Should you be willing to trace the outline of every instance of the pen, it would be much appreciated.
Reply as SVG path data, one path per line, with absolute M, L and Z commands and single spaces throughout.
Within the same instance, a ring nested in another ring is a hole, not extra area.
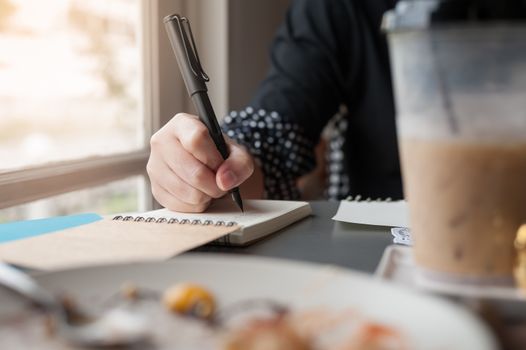
M 172 14 L 164 18 L 165 27 L 178 63 L 182 76 L 189 94 L 197 110 L 199 118 L 205 125 L 223 159 L 226 159 L 229 155 L 229 150 L 222 133 L 209 98 L 207 92 L 206 82 L 208 82 L 209 78 L 202 68 L 191 29 L 190 24 L 188 19 L 177 14 Z M 243 212 L 243 205 L 238 186 L 230 191 L 233 199 Z

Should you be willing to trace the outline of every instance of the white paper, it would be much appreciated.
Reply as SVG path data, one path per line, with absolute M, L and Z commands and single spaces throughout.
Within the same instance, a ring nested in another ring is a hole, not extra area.
M 356 201 L 342 200 L 337 212 L 333 219 L 339 221 L 351 223 L 393 227 L 409 227 L 409 215 L 407 201 L 395 201 L 391 202 L 385 201 Z

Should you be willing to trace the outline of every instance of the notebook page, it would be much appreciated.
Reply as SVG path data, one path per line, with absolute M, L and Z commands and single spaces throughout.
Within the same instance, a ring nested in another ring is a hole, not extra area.
M 174 212 L 164 209 L 142 213 L 121 214 L 134 216 L 139 215 L 145 217 L 153 217 L 157 218 L 161 217 L 193 220 L 197 219 L 201 221 L 210 220 L 214 222 L 221 221 L 226 222 L 234 222 L 243 227 L 249 227 L 260 223 L 267 222 L 284 215 L 300 207 L 305 206 L 306 202 L 267 200 L 243 200 L 245 212 L 242 212 L 232 200 L 229 195 L 217 201 L 213 202 L 206 212 L 194 214 Z

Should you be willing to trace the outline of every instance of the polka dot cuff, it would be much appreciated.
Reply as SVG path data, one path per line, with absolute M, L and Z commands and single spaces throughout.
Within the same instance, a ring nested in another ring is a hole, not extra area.
M 298 124 L 285 121 L 277 112 L 268 112 L 262 109 L 255 111 L 252 107 L 248 107 L 244 110 L 232 112 L 224 118 L 222 128 L 229 137 L 244 145 L 260 164 L 264 176 L 265 196 L 270 199 L 299 199 L 300 194 L 296 185 L 297 178 L 313 170 L 315 166 L 314 144 L 306 137 Z

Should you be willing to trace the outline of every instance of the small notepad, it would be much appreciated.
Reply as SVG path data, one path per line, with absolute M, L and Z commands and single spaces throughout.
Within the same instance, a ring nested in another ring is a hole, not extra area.
M 409 227 L 409 213 L 408 206 L 406 201 L 370 201 L 348 200 L 342 200 L 336 214 L 333 218 L 334 220 L 358 224 L 382 226 L 393 227 Z
M 218 224 L 223 225 L 236 225 L 239 229 L 215 241 L 214 243 L 232 245 L 245 245 L 262 238 L 294 222 L 311 214 L 311 208 L 308 202 L 294 201 L 270 200 L 244 200 L 244 212 L 241 212 L 234 202 L 229 197 L 224 199 L 214 202 L 205 213 L 201 214 L 178 213 L 163 209 L 149 212 L 142 214 L 123 214 L 120 219 L 124 219 L 127 215 L 129 219 L 143 218 L 145 220 L 174 219 L 185 220 L 189 223 L 214 225 Z
M 189 214 L 173 212 L 164 209 L 143 213 L 130 213 L 107 217 L 94 222 L 60 231 L 0 244 L 0 260 L 26 267 L 42 270 L 49 270 L 91 265 L 167 259 L 198 246 L 215 241 L 225 244 L 245 244 L 261 238 L 301 218 L 310 214 L 310 205 L 304 202 L 256 200 L 245 200 L 245 213 L 240 213 L 238 208 L 233 204 L 230 198 L 224 198 L 213 203 L 207 212 L 199 214 Z

